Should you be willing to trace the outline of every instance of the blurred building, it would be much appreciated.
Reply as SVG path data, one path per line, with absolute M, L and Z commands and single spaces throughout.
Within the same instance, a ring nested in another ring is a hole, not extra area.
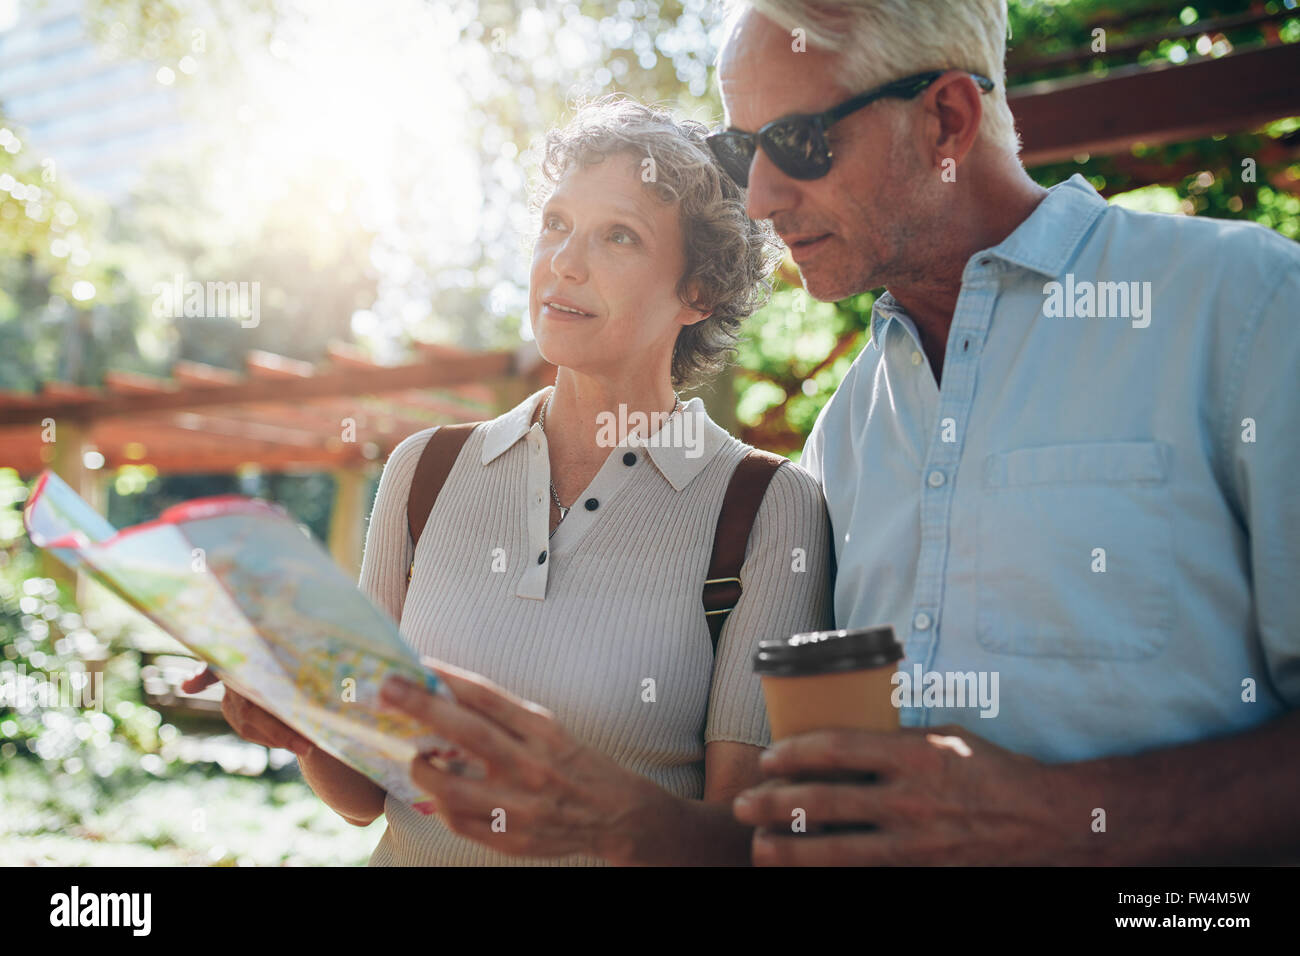
M 17 5 L 0 1 L 0 112 L 24 140 L 24 147 L 44 165 L 51 160 L 58 180 L 115 201 L 123 197 L 139 176 L 147 160 L 160 147 L 175 142 L 182 130 L 173 90 L 159 81 L 171 72 L 136 59 L 113 59 L 95 44 L 82 18 L 83 0 L 51 0 L 39 5 Z

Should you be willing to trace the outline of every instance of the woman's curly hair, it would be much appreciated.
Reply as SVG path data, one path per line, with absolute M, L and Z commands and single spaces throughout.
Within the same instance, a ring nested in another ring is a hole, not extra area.
M 724 368 L 733 358 L 742 320 L 766 303 L 771 292 L 771 276 L 782 256 L 769 225 L 746 216 L 744 191 L 721 168 L 703 140 L 709 129 L 696 121 L 675 119 L 669 111 L 647 105 L 620 94 L 608 94 L 580 106 L 569 124 L 546 133 L 539 181 L 535 184 L 531 206 L 536 215 L 565 174 L 576 164 L 585 167 L 623 153 L 642 160 L 642 169 L 654 171 L 646 185 L 665 203 L 678 203 L 686 268 L 677 285 L 678 298 L 688 307 L 711 314 L 702 321 L 682 328 L 677 338 L 670 367 L 674 388 L 694 388 Z M 690 299 L 693 284 L 699 293 Z

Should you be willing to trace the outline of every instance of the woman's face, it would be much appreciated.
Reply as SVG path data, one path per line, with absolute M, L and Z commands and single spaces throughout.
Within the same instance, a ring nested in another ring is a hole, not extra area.
M 548 362 L 615 380 L 665 376 L 670 365 L 673 346 L 681 327 L 701 320 L 705 316 L 683 305 L 675 290 L 686 265 L 677 205 L 659 201 L 642 181 L 641 163 L 631 154 L 616 154 L 592 166 L 572 168 L 560 181 L 543 208 L 530 276 L 530 318 L 539 349 Z

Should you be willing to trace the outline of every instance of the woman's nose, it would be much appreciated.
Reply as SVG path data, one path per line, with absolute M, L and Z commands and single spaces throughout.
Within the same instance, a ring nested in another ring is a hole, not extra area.
M 586 276 L 585 253 L 581 239 L 571 234 L 556 250 L 552 257 L 551 264 L 552 271 L 558 277 L 581 282 Z

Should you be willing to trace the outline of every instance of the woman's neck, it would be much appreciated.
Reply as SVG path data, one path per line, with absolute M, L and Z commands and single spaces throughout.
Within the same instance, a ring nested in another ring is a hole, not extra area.
M 552 460 L 604 460 L 612 448 L 622 443 L 630 432 L 636 432 L 644 439 L 655 433 L 674 409 L 676 398 L 669 377 L 617 382 L 593 378 L 562 367 L 559 371 L 556 384 L 549 394 L 549 405 L 546 409 L 544 426 Z M 547 399 L 544 395 L 533 421 L 539 420 Z

